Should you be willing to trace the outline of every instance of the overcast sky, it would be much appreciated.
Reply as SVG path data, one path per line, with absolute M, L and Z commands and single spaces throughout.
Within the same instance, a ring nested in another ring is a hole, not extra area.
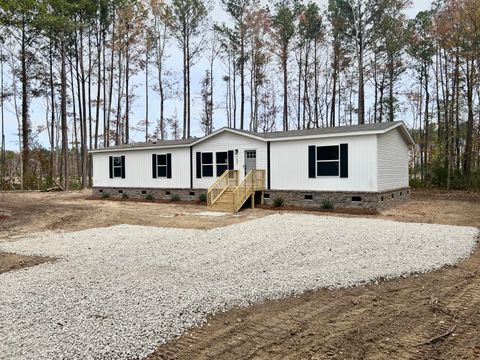
M 199 61 L 192 70 L 192 94 L 193 98 L 192 113 L 192 136 L 201 136 L 201 132 L 199 127 L 200 111 L 200 101 L 199 97 L 201 80 L 204 75 L 205 71 L 208 67 L 206 61 Z M 5 108 L 6 142 L 7 149 L 12 150 L 18 149 L 17 122 L 12 106 L 6 104 Z M 135 124 L 139 121 L 145 118 L 144 92 L 144 74 L 138 77 L 139 84 L 134 91 L 137 97 L 132 105 L 131 123 Z M 32 100 L 31 113 L 32 128 L 45 124 L 44 103 L 38 100 Z M 224 102 L 224 87 L 220 80 L 223 71 L 219 62 L 215 71 L 214 69 L 215 83 L 215 100 L 216 104 L 220 104 Z M 166 102 L 167 116 L 171 116 L 176 112 L 181 123 L 182 107 L 182 102 L 180 98 L 178 99 L 171 99 Z M 172 55 L 169 60 L 170 66 L 180 74 L 181 70 L 179 67 L 181 63 L 179 59 L 180 53 L 177 48 L 175 42 L 169 45 L 169 50 Z M 413 17 L 420 11 L 430 8 L 431 0 L 414 0 L 412 7 L 407 11 L 408 17 Z M 158 116 L 158 95 L 152 90 L 149 91 L 151 121 L 155 121 Z M 226 125 L 226 118 L 223 109 L 217 109 L 214 115 L 214 127 L 218 128 Z M 217 4 L 212 13 L 213 21 L 221 22 L 224 15 L 222 9 Z M 144 134 L 140 131 L 131 130 L 131 135 L 134 141 L 143 141 Z M 38 139 L 44 146 L 48 146 L 48 136 L 46 132 Z M 329 0 L 317 0 L 320 6 L 325 8 Z M 5 73 L 5 82 L 9 83 L 10 75 Z M 249 106 L 247 103 L 246 107 L 248 110 Z M 5 71 L 9 71 L 6 66 Z

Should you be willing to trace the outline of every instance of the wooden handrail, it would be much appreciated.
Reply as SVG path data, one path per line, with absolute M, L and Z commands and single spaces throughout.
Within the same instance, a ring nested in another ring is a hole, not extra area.
M 263 191 L 265 188 L 265 170 L 251 170 L 239 184 L 239 170 L 226 170 L 214 183 L 207 191 L 207 203 L 209 207 L 215 204 L 229 188 L 233 188 L 232 195 L 232 201 L 231 208 L 233 212 L 237 212 L 249 197 L 257 191 Z
M 210 206 L 214 204 L 221 196 L 231 185 L 231 179 L 234 179 L 234 186 L 237 186 L 238 182 L 238 170 L 226 170 L 210 187 L 207 192 L 207 205 Z
M 249 197 L 257 191 L 262 191 L 265 187 L 265 170 L 251 170 L 244 178 L 240 184 L 233 190 L 233 204 L 234 212 L 238 211 Z

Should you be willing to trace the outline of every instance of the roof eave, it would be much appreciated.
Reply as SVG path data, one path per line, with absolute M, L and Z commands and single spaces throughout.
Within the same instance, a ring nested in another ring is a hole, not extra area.
M 180 148 L 190 147 L 194 144 L 190 143 L 188 144 L 168 145 L 146 146 L 141 146 L 137 147 L 133 146 L 129 147 L 108 148 L 96 149 L 87 151 L 92 154 L 98 153 L 113 152 L 135 151 L 136 150 L 152 150 L 161 149 Z

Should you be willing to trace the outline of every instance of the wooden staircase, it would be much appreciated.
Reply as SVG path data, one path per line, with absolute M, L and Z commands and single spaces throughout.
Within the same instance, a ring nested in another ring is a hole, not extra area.
M 233 195 L 233 189 L 229 188 L 230 189 L 226 189 L 224 193 L 210 206 L 209 207 L 211 210 L 225 212 L 234 212 L 233 202 L 234 204 Z
M 207 193 L 207 202 L 208 208 L 215 211 L 232 212 L 238 212 L 246 201 L 250 198 L 252 199 L 252 208 L 254 205 L 254 196 L 257 191 L 264 191 L 265 187 L 265 170 L 253 170 L 248 173 L 243 180 L 239 184 L 239 174 L 238 170 L 227 170 L 209 189 Z

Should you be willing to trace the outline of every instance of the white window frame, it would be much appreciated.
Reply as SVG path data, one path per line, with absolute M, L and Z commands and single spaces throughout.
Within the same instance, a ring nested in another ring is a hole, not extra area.
M 201 155 L 201 166 L 202 178 L 208 178 L 215 177 L 215 173 L 214 170 L 216 170 L 214 164 L 215 166 L 214 152 L 202 152 Z M 210 163 L 204 163 L 203 158 L 203 154 L 211 154 L 212 162 Z M 203 173 L 204 168 L 203 167 L 206 166 L 211 166 L 212 168 L 212 175 L 204 175 L 204 171 Z
M 112 172 L 113 178 L 122 178 L 122 156 L 113 156 L 112 161 Z M 120 175 L 118 176 L 115 175 L 115 168 L 120 169 Z M 115 165 L 115 159 L 119 159 L 120 161 L 120 165 Z
M 323 145 L 321 146 L 317 146 L 315 150 L 316 150 L 316 155 L 315 153 L 316 159 L 316 177 L 324 178 L 327 177 L 340 177 L 340 145 Z M 331 162 L 337 162 L 338 164 L 338 171 L 337 175 L 320 175 L 318 172 L 318 164 L 321 163 L 329 163 Z M 338 157 L 337 159 L 323 160 L 318 160 L 318 150 L 319 148 L 323 148 L 326 147 L 337 147 L 338 151 L 337 150 Z
M 167 178 L 168 174 L 168 167 L 167 158 L 167 154 L 157 154 L 156 164 L 157 178 Z M 165 165 L 160 165 L 159 158 L 161 156 L 165 158 Z M 159 170 L 159 168 L 165 168 L 165 175 L 160 175 Z
M 220 165 L 221 166 L 225 166 L 227 171 L 229 168 L 228 155 L 228 151 L 219 151 L 215 152 L 215 168 L 217 177 L 220 177 L 217 175 L 218 173 L 217 167 Z M 219 154 L 220 153 L 225 153 L 226 155 L 226 162 L 224 163 L 218 163 L 217 160 L 217 154 Z

